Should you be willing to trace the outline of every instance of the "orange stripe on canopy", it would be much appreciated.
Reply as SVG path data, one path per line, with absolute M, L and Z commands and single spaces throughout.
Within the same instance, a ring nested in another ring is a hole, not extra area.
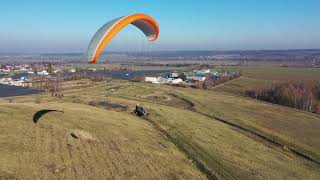
M 158 39 L 159 35 L 159 27 L 156 21 L 151 17 L 147 15 L 143 14 L 134 14 L 125 17 L 121 19 L 113 25 L 111 29 L 107 32 L 106 33 L 103 38 L 100 42 L 97 48 L 94 53 L 93 57 L 90 59 L 89 60 L 88 64 L 93 64 L 97 61 L 105 46 L 113 39 L 116 34 L 126 26 L 129 24 L 136 23 L 134 22 L 140 21 L 144 21 L 144 22 L 149 24 L 153 28 L 154 34 L 152 37 L 148 37 L 148 40 L 151 41 L 155 41 Z

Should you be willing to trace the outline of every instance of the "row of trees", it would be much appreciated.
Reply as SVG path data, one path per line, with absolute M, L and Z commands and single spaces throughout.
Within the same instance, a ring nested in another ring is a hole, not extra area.
M 193 85 L 191 85 L 191 87 L 201 89 L 210 89 L 218 85 L 229 81 L 239 77 L 241 76 L 241 73 L 234 73 L 236 74 L 225 76 L 220 76 L 220 77 L 216 79 L 212 77 L 208 76 L 207 78 L 206 76 L 206 80 L 202 82 L 198 82 Z
M 303 110 L 310 112 L 316 113 L 320 113 L 320 81 L 287 81 L 289 82 L 277 83 L 273 83 L 270 87 L 263 89 L 253 89 L 245 91 L 245 95 L 259 100 L 265 101 L 276 104 Z

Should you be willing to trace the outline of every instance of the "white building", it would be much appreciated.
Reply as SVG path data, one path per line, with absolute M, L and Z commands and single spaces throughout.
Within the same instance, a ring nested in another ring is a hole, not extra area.
M 211 70 L 209 69 L 200 69 L 202 70 L 194 71 L 195 72 L 201 74 L 207 74 L 211 72 Z
M 12 79 L 11 77 L 6 77 L 8 78 L 1 78 L 0 81 L 1 84 L 11 84 L 9 83 L 13 80 Z
M 173 84 L 178 84 L 183 82 L 184 81 L 180 78 L 176 78 L 178 79 L 174 79 L 170 82 Z
M 178 78 L 179 74 L 176 72 L 174 72 L 170 74 L 170 77 L 173 78 Z
M 28 69 L 24 67 L 22 67 L 21 66 L 20 71 L 27 71 Z
M 6 72 L 10 72 L 12 70 L 8 69 L 1 69 L 1 71 Z
M 201 82 L 205 81 L 206 79 L 206 77 L 202 77 L 196 76 L 196 79 Z
M 34 71 L 30 70 L 26 73 L 30 74 L 34 74 Z
M 203 68 L 202 73 L 210 73 L 210 69 L 204 69 Z
M 159 83 L 159 79 L 156 77 L 145 77 L 145 82 L 158 83 Z
M 70 72 L 71 73 L 75 73 L 76 71 L 76 69 L 70 69 L 69 73 Z
M 186 78 L 190 80 L 198 81 L 202 82 L 205 81 L 206 77 L 202 76 L 191 76 Z
M 212 75 L 218 76 L 219 74 L 219 72 L 218 71 L 214 71 L 213 73 L 212 71 Z
M 8 84 L 15 86 L 19 86 L 24 87 L 27 85 L 23 82 L 25 81 L 19 80 L 15 81 L 10 81 L 10 83 Z
M 158 78 L 158 82 L 161 84 L 170 84 L 172 82 L 173 78 L 160 78 L 162 77 Z
M 20 86 L 25 87 L 27 85 L 23 79 L 18 80 L 14 80 L 10 77 L 6 78 L 1 78 L 0 80 L 0 84 L 4 84 L 16 86 Z
M 45 70 L 42 71 L 37 73 L 39 75 L 41 75 L 46 76 L 50 74 Z

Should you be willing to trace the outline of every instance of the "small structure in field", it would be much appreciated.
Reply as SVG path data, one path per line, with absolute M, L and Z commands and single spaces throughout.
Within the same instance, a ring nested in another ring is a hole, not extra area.
M 50 74 L 45 70 L 44 70 L 40 72 L 37 72 L 38 75 L 46 76 Z
M 170 82 L 173 84 L 178 84 L 183 82 L 184 81 L 180 78 L 176 78 L 178 79 L 174 79 Z
M 158 77 L 145 77 L 145 82 L 158 83 L 159 83 L 159 81 Z
M 144 106 L 142 106 L 138 104 L 139 105 L 136 105 L 134 112 L 136 115 L 140 117 L 147 116 L 148 114 L 144 108 L 142 107 Z
M 173 72 L 169 75 L 170 77 L 171 78 L 178 78 L 179 74 L 177 72 Z

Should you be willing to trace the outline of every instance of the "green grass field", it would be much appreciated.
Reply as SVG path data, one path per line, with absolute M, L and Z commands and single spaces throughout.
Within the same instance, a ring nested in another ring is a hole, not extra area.
M 320 117 L 309 113 L 253 100 L 232 94 L 214 90 L 209 91 L 187 88 L 180 88 L 168 86 L 113 80 L 106 82 L 99 82 L 84 88 L 68 90 L 63 98 L 40 95 L 16 97 L 13 104 L 8 104 L 5 98 L 0 102 L 0 145 L 5 148 L 0 149 L 0 174 L 5 177 L 15 177 L 28 179 L 60 179 L 84 177 L 92 177 L 96 179 L 103 177 L 110 177 L 116 179 L 199 179 L 211 178 L 226 179 L 320 179 Z M 65 114 L 53 113 L 47 114 L 40 120 L 39 124 L 33 124 L 32 115 L 39 109 L 55 109 L 64 110 Z M 132 112 L 136 104 L 142 104 L 150 114 L 146 119 L 137 118 Z M 82 137 L 78 139 L 72 138 L 69 134 L 75 130 L 79 130 L 85 134 L 90 135 L 89 139 Z M 94 107 L 88 104 L 92 102 L 107 102 L 105 106 Z M 36 172 L 32 169 L 43 169 Z M 248 75 L 247 79 L 253 79 Z
M 241 94 L 244 90 L 264 88 L 270 86 L 274 82 L 292 81 L 315 80 L 320 80 L 320 68 L 305 68 L 283 67 L 259 66 L 235 66 L 233 67 L 223 67 L 226 69 L 236 71 L 241 71 L 242 75 L 241 77 L 232 81 L 226 83 L 222 86 L 215 88 L 215 90 L 224 92 L 228 92 L 237 94 Z
M 231 66 L 227 67 L 227 66 L 222 68 L 237 71 L 241 71 L 243 76 L 246 77 L 258 79 L 273 80 L 320 80 L 320 70 L 319 68 L 287 67 L 262 66 Z

